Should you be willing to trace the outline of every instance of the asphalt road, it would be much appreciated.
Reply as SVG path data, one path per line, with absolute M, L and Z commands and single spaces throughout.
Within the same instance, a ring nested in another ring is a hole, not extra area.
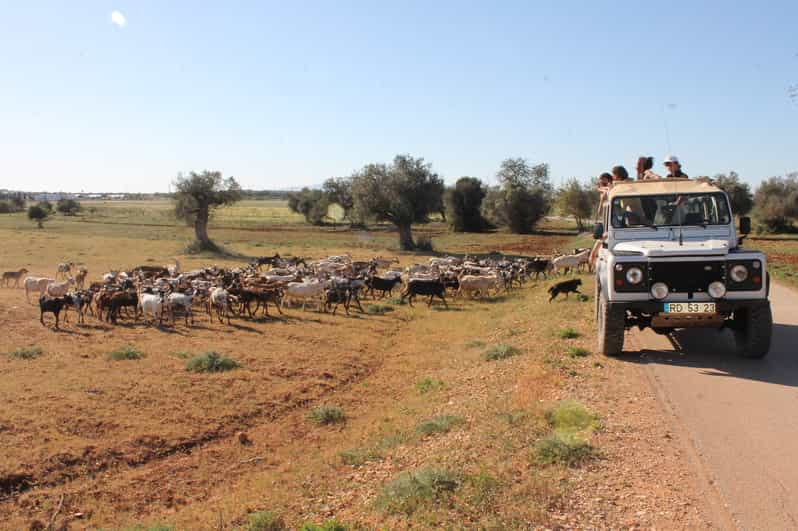
M 695 471 L 708 478 L 719 494 L 726 513 L 719 526 L 743 529 L 798 529 L 798 291 L 779 285 L 773 285 L 771 295 L 774 323 L 771 352 L 764 360 L 747 360 L 736 356 L 730 331 L 687 330 L 678 332 L 671 338 L 648 331 L 627 333 L 625 350 L 630 351 L 622 359 L 644 364 L 659 393 L 694 447 L 699 457 L 694 465 L 703 469 Z

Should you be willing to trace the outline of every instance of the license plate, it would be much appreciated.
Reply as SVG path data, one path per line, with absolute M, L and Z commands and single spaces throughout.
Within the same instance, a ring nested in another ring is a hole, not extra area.
M 716 303 L 712 302 L 690 302 L 686 303 L 664 303 L 664 313 L 685 314 L 712 314 L 716 313 Z

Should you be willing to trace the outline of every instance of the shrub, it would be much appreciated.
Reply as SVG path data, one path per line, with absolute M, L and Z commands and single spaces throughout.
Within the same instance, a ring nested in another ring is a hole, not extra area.
M 307 419 L 319 424 L 326 425 L 345 421 L 345 413 L 340 407 L 334 406 L 324 405 L 315 408 L 307 414 Z
M 234 369 L 241 365 L 231 358 L 221 356 L 216 352 L 210 351 L 194 357 L 186 363 L 186 370 L 193 372 L 222 372 Z
M 37 223 L 38 228 L 43 228 L 43 222 L 46 221 L 49 216 L 49 211 L 39 205 L 33 205 L 28 208 L 27 215 L 30 220 Z
M 30 359 L 35 359 L 43 354 L 43 348 L 36 346 L 30 347 L 22 347 L 7 353 L 8 356 L 13 358 L 29 360 Z
M 145 356 L 142 352 L 131 346 L 124 346 L 119 348 L 108 353 L 108 359 L 115 361 L 135 360 L 143 358 Z
M 282 531 L 288 529 L 282 517 L 271 511 L 263 510 L 252 513 L 248 515 L 247 523 L 240 527 L 240 531 Z
M 450 415 L 440 415 L 424 421 L 419 424 L 416 429 L 421 435 L 429 435 L 437 433 L 445 433 L 450 431 L 454 427 L 463 423 L 464 421 L 461 417 Z
M 581 335 L 574 329 L 569 327 L 562 330 L 558 332 L 558 336 L 562 339 L 571 339 L 579 337 Z
M 381 459 L 382 456 L 374 449 L 354 449 L 350 450 L 346 450 L 339 453 L 339 456 L 343 464 L 354 466 L 359 466 L 368 461 L 373 461 Z
M 758 229 L 767 232 L 788 232 L 794 230 L 794 223 L 798 216 L 798 172 L 782 177 L 773 177 L 762 182 L 755 193 L 754 200 L 754 216 L 758 222 Z
M 598 425 L 598 417 L 584 406 L 578 402 L 571 400 L 566 400 L 559 403 L 553 408 L 546 412 L 546 419 L 555 431 L 560 432 L 578 432 L 591 431 Z
M 489 349 L 483 354 L 483 358 L 488 361 L 502 360 L 520 354 L 520 351 L 515 347 L 505 344 L 499 344 Z
M 305 523 L 300 529 L 300 531 L 346 531 L 350 528 L 348 526 L 334 519 L 333 520 L 329 520 L 321 524 L 309 523 Z
M 436 391 L 444 388 L 445 385 L 443 381 L 427 377 L 416 382 L 416 388 L 420 394 L 425 394 L 429 392 Z
M 73 199 L 62 199 L 57 202 L 56 210 L 63 215 L 72 216 L 76 215 L 81 209 L 81 206 L 79 202 Z
M 570 347 L 567 352 L 568 356 L 572 358 L 585 357 L 589 355 L 589 350 L 579 347 Z
M 446 470 L 430 468 L 425 468 L 420 470 L 401 473 L 397 478 L 384 486 L 376 501 L 377 507 L 390 513 L 400 513 L 411 514 L 427 501 L 437 500 L 456 490 L 460 484 L 459 479 L 452 473 Z
M 383 304 L 368 304 L 365 309 L 365 313 L 372 315 L 382 315 L 386 313 L 392 312 L 394 310 L 392 306 Z
M 535 446 L 535 457 L 537 461 L 542 464 L 561 464 L 569 466 L 574 466 L 593 456 L 594 450 L 592 446 L 576 434 L 570 433 L 554 433 L 539 441 Z
M 485 346 L 485 342 L 481 340 L 470 340 L 465 344 L 466 348 L 481 348 Z

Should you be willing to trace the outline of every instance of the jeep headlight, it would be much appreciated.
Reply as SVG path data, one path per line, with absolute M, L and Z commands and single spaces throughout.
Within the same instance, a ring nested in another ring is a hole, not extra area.
M 708 288 L 708 292 L 710 296 L 717 299 L 725 296 L 726 292 L 726 287 L 724 283 L 719 281 L 714 281 L 709 284 Z
M 657 282 L 652 285 L 650 292 L 652 296 L 656 299 L 661 300 L 668 296 L 669 290 L 668 286 L 663 282 Z
M 744 282 L 748 277 L 749 273 L 747 267 L 741 264 L 737 264 L 732 267 L 729 273 L 730 279 L 737 283 Z
M 644 277 L 643 272 L 639 267 L 630 267 L 626 272 L 625 277 L 627 282 L 632 285 L 636 285 L 642 282 Z

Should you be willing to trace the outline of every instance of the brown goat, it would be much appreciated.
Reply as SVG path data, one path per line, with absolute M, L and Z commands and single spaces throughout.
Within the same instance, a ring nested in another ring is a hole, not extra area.
M 3 272 L 2 279 L 5 287 L 9 287 L 10 282 L 13 280 L 15 284 L 14 287 L 19 288 L 21 278 L 27 274 L 28 270 L 22 267 L 19 271 Z

